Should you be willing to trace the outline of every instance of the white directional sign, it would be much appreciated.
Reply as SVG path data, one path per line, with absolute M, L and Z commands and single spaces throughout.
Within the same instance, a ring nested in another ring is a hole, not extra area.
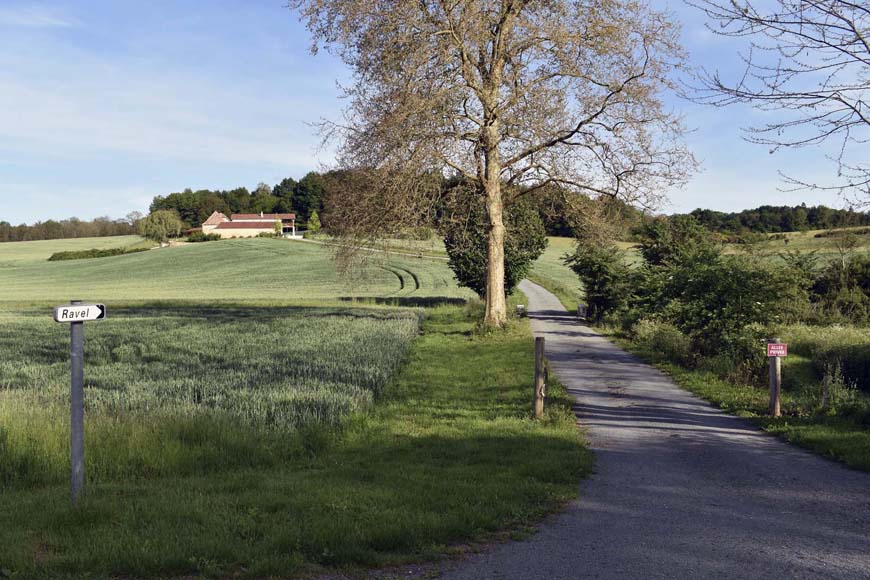
M 79 322 L 99 320 L 106 318 L 106 307 L 102 304 L 84 304 L 80 305 L 68 305 L 55 307 L 54 312 L 54 320 L 61 323 L 68 322 Z

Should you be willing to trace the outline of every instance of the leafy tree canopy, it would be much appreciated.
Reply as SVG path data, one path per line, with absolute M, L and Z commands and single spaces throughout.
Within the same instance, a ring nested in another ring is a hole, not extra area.
M 171 237 L 178 237 L 184 227 L 183 223 L 176 212 L 169 210 L 158 210 L 153 212 L 148 216 L 139 221 L 140 234 L 151 240 L 162 243 L 167 241 Z
M 482 297 L 486 294 L 487 274 L 487 233 L 488 225 L 484 209 L 474 201 L 473 189 L 461 185 L 449 191 L 447 214 L 442 221 L 441 228 L 449 258 L 449 264 L 459 284 L 469 288 Z M 542 254 L 547 245 L 546 230 L 537 209 L 528 199 L 522 199 L 507 207 L 505 213 L 506 236 L 505 250 L 504 286 L 509 295 L 526 275 L 533 262 Z

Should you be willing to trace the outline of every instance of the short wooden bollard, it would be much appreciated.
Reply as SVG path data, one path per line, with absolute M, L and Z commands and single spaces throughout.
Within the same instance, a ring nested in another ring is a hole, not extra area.
M 545 392 L 545 362 L 544 349 L 545 343 L 543 337 L 536 337 L 535 342 L 535 370 L 534 393 L 534 415 L 536 419 L 541 419 L 543 415 Z
M 770 397 L 768 414 L 774 417 L 781 417 L 781 363 L 780 356 L 769 356 L 769 377 Z M 780 338 L 774 338 L 768 341 L 768 345 L 775 344 L 781 344 Z M 767 353 L 771 352 L 770 346 Z

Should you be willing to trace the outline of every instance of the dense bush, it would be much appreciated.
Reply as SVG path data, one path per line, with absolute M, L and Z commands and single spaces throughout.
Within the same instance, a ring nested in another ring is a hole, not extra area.
M 717 248 L 712 244 L 710 233 L 693 218 L 689 216 L 675 216 L 669 219 L 665 218 L 656 219 L 646 223 L 637 233 L 641 241 L 639 245 L 641 255 L 646 263 L 651 266 L 657 266 L 682 263 L 690 259 L 706 259 L 711 258 L 717 254 Z
M 624 331 L 630 329 L 640 347 L 654 359 L 689 365 L 697 361 L 720 376 L 736 381 L 756 383 L 762 381 L 765 364 L 764 340 L 770 335 L 769 326 L 800 320 L 810 310 L 809 290 L 812 280 L 813 260 L 786 254 L 781 265 L 760 261 L 747 256 L 726 256 L 710 239 L 709 233 L 690 217 L 678 219 L 653 220 L 638 232 L 643 263 L 633 270 L 627 266 L 616 248 L 581 242 L 566 262 L 580 277 L 586 289 L 590 318 L 596 322 L 604 319 L 619 320 Z
M 669 362 L 681 365 L 690 365 L 692 361 L 692 347 L 691 340 L 676 327 L 669 323 L 643 319 L 636 324 L 633 329 L 636 345 L 655 362 Z
M 188 236 L 187 241 L 193 243 L 199 243 L 203 242 L 216 241 L 222 239 L 219 234 L 211 233 L 207 234 L 201 231 L 196 231 L 198 232 L 194 232 Z
M 814 322 L 823 323 L 830 322 L 837 323 L 842 322 L 865 323 L 870 321 L 870 257 L 866 256 L 851 257 L 844 254 L 842 259 L 833 261 L 816 273 L 812 283 L 812 292 L 817 315 Z
M 486 291 L 486 278 L 488 238 L 488 222 L 485 210 L 474 198 L 474 194 L 461 184 L 450 191 L 447 214 L 440 222 L 450 266 L 459 284 L 472 290 L 483 297 Z M 547 244 L 546 232 L 538 211 L 534 205 L 523 198 L 505 207 L 503 218 L 505 226 L 504 261 L 504 283 L 506 291 L 509 295 L 528 272 L 532 264 L 543 252 Z
M 92 249 L 76 251 L 70 251 L 56 252 L 49 257 L 47 261 L 60 261 L 84 259 L 109 257 L 134 253 L 148 251 L 148 248 L 112 248 L 110 249 Z
M 587 319 L 594 322 L 601 322 L 607 314 L 613 315 L 625 310 L 632 301 L 632 279 L 630 269 L 623 259 L 622 254 L 617 248 L 601 246 L 596 244 L 578 244 L 574 254 L 566 259 L 566 262 L 579 277 L 584 287 L 587 305 Z
M 792 349 L 811 359 L 817 374 L 822 375 L 834 366 L 838 366 L 844 378 L 848 383 L 853 384 L 863 391 L 870 392 L 870 349 L 867 345 L 870 340 L 870 332 L 864 329 L 837 327 L 822 328 L 807 326 L 795 326 L 787 328 L 786 337 L 791 343 Z
M 737 336 L 752 323 L 764 326 L 774 323 L 794 322 L 808 305 L 808 295 L 801 278 L 783 267 L 760 262 L 744 256 L 719 256 L 709 262 L 699 261 L 671 269 L 665 293 L 670 299 L 664 309 L 666 315 L 684 332 L 693 338 L 699 350 L 704 353 L 719 350 L 721 344 L 731 336 Z

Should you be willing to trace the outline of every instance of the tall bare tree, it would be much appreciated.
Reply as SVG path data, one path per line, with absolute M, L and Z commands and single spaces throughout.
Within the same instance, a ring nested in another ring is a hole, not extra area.
M 726 79 L 718 71 L 708 71 L 702 75 L 704 85 L 699 100 L 721 106 L 737 103 L 749 103 L 762 110 L 775 112 L 771 121 L 748 129 L 748 140 L 771 147 L 771 152 L 783 148 L 798 148 L 832 143 L 837 152 L 830 156 L 837 166 L 837 177 L 821 184 L 785 174 L 786 180 L 796 187 L 835 191 L 846 196 L 857 195 L 866 202 L 870 196 L 870 165 L 867 161 L 867 145 L 870 138 L 870 3 L 864 0 L 686 0 L 689 4 L 703 10 L 712 21 L 707 27 L 716 34 L 734 37 L 749 37 L 747 49 L 740 57 L 745 66 L 742 75 L 735 79 Z
M 331 226 L 353 232 L 377 230 L 422 212 L 432 200 L 431 176 L 452 173 L 473 184 L 489 220 L 485 325 L 501 326 L 506 320 L 503 211 L 506 205 L 540 187 L 556 183 L 568 191 L 620 197 L 630 202 L 651 205 L 661 200 L 664 189 L 683 180 L 694 161 L 681 145 L 682 123 L 662 104 L 661 93 L 671 87 L 669 74 L 684 63 L 672 19 L 637 0 L 407 0 L 290 0 L 290 7 L 299 11 L 314 36 L 314 51 L 323 46 L 339 55 L 354 71 L 354 84 L 345 89 L 350 102 L 344 123 L 328 123 L 327 130 L 343 139 L 339 161 L 344 167 L 371 170 L 374 189 L 359 190 L 341 199 L 330 211 Z

